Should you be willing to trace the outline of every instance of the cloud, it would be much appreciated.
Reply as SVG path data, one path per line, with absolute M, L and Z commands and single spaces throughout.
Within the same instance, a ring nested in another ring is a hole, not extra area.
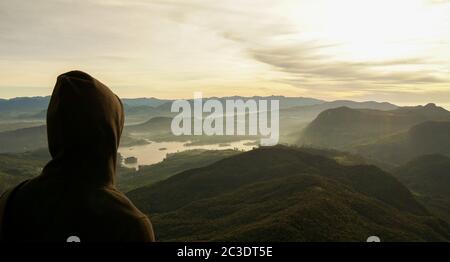
M 353 42 L 340 41 L 341 33 L 348 37 L 344 32 L 330 32 L 338 38 L 333 41 L 324 40 L 315 30 L 328 26 L 326 17 L 321 16 L 323 9 L 311 8 L 319 14 L 309 13 L 305 6 L 320 6 L 329 2 L 282 0 L 278 1 L 264 0 L 207 1 L 203 0 L 95 0 L 91 1 L 53 0 L 25 1 L 3 0 L 0 4 L 0 75 L 4 85 L 25 86 L 45 85 L 49 80 L 49 73 L 55 74 L 70 67 L 80 67 L 105 76 L 111 83 L 121 86 L 141 86 L 135 92 L 150 93 L 158 89 L 168 97 L 181 90 L 219 90 L 222 94 L 232 90 L 268 93 L 290 95 L 302 94 L 311 96 L 318 95 L 322 98 L 353 95 L 375 95 L 394 90 L 407 93 L 414 89 L 425 90 L 432 86 L 440 86 L 450 83 L 448 37 L 420 39 L 423 43 L 407 42 L 407 46 L 428 48 L 423 52 L 418 52 L 416 56 L 392 56 L 398 58 L 388 58 L 391 54 L 378 59 L 368 48 L 362 48 L 363 59 L 352 59 L 339 55 L 346 52 L 352 54 L 345 45 L 384 45 L 384 39 L 376 39 L 377 31 L 372 34 L 370 30 L 379 28 L 377 22 L 369 23 L 370 28 L 356 26 L 352 32 L 370 32 L 365 35 L 380 42 L 373 43 L 356 36 Z M 353 20 L 345 20 L 344 14 L 335 14 L 333 9 L 330 15 L 336 15 L 335 19 L 348 21 L 342 25 L 353 27 Z M 26 79 L 22 76 L 24 70 L 33 70 L 34 74 Z M 303 17 L 311 18 L 313 23 L 304 23 Z M 434 4 L 450 2 L 429 0 Z M 415 29 L 404 28 L 405 34 Z M 366 50 L 369 54 L 368 58 L 364 57 Z M 252 91 L 243 90 L 252 86 Z
M 282 72 L 286 73 L 291 79 L 290 83 L 301 86 L 303 80 L 310 82 L 316 79 L 318 84 L 325 81 L 340 82 L 344 84 L 347 82 L 364 82 L 367 86 L 370 84 L 374 85 L 387 84 L 385 85 L 445 83 L 450 80 L 436 76 L 432 71 L 424 69 L 401 71 L 394 69 L 397 67 L 422 67 L 431 63 L 427 58 L 409 58 L 380 61 L 366 61 L 362 62 L 342 61 L 336 61 L 333 56 L 321 54 L 319 51 L 336 46 L 310 42 L 293 45 L 277 47 L 271 47 L 248 49 L 249 55 L 259 62 L 269 65 Z

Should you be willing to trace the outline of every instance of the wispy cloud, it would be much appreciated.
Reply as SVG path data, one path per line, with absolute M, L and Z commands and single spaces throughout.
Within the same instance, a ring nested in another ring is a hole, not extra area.
M 417 84 L 440 83 L 449 82 L 449 79 L 445 79 L 437 76 L 431 71 L 425 69 L 419 70 L 409 70 L 401 72 L 397 71 L 394 67 L 420 66 L 429 65 L 430 61 L 425 58 L 410 58 L 381 61 L 367 61 L 363 62 L 341 61 L 336 61 L 331 57 L 319 54 L 319 51 L 333 46 L 314 43 L 303 43 L 292 46 L 276 47 L 250 49 L 248 50 L 249 54 L 256 60 L 274 67 L 276 69 L 288 74 L 292 79 L 291 83 L 302 87 L 302 80 L 317 80 L 318 83 L 327 84 L 323 81 L 338 81 L 343 84 L 354 81 L 364 82 L 367 84 Z

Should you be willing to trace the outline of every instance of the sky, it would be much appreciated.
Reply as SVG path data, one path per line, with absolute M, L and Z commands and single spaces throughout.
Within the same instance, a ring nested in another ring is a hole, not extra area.
M 0 0 L 0 98 L 50 95 L 57 75 L 75 69 L 86 71 L 107 85 L 121 97 L 191 98 L 194 92 L 203 92 L 203 96 L 256 95 L 277 95 L 313 97 L 328 100 L 339 99 L 389 101 L 400 105 L 434 103 L 450 108 L 450 0 L 231 0 L 36 0 L 32 1 Z

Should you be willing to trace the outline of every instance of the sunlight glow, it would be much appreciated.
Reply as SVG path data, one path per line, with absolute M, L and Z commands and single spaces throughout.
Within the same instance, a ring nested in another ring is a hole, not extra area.
M 364 61 L 369 60 L 385 60 L 426 55 L 435 47 L 429 43 L 447 37 L 450 31 L 444 13 L 447 9 L 443 9 L 438 5 L 430 5 L 427 1 L 417 0 L 344 0 L 340 1 L 324 0 L 310 1 L 306 4 L 300 2 L 297 7 L 297 12 L 291 12 L 292 19 L 296 24 L 300 34 L 305 34 L 314 39 L 338 45 L 338 49 L 342 58 Z M 306 26 L 307 32 L 303 32 Z M 333 49 L 333 54 L 337 50 Z

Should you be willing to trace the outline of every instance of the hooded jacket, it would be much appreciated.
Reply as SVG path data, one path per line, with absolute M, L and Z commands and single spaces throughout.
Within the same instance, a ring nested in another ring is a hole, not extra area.
M 136 208 L 126 196 L 115 188 L 114 183 L 118 147 L 124 123 L 124 113 L 121 101 L 108 87 L 84 72 L 72 71 L 59 76 L 51 97 L 47 113 L 47 126 L 48 146 L 52 159 L 44 168 L 41 175 L 24 183 L 2 196 L 3 208 L 0 208 L 0 238 L 4 241 L 65 241 L 71 236 L 77 236 L 81 242 L 104 241 L 154 241 L 153 229 L 148 218 Z

